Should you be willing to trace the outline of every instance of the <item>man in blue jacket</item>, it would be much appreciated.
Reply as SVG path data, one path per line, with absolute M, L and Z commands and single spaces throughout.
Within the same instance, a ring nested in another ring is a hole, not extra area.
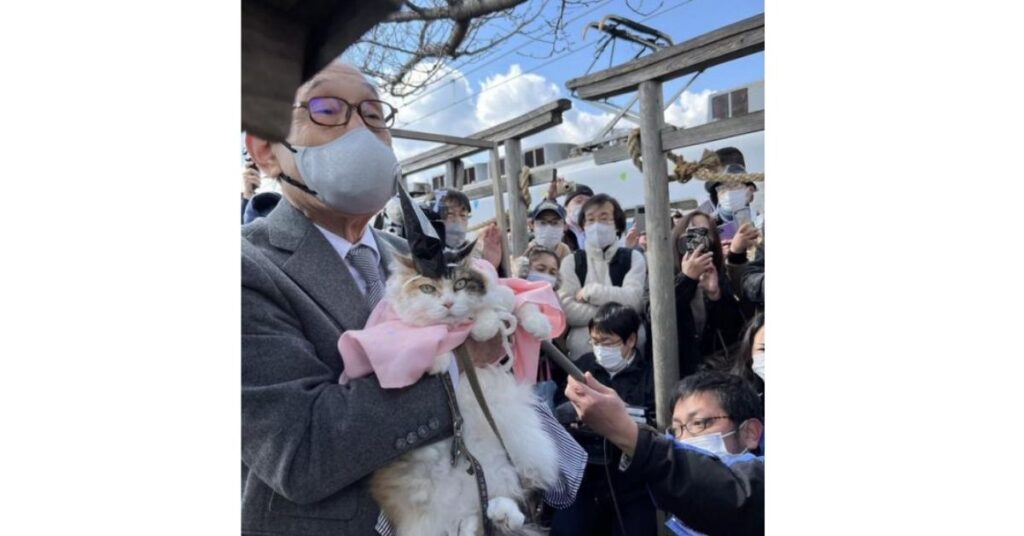
M 586 385 L 571 378 L 565 392 L 584 422 L 623 451 L 617 469 L 645 481 L 659 507 L 674 515 L 668 526 L 677 534 L 738 535 L 764 534 L 764 459 L 761 439 L 763 434 L 762 408 L 756 391 L 740 377 L 718 372 L 702 372 L 685 378 L 677 387 L 670 436 L 661 435 L 652 429 L 639 426 L 629 417 L 624 403 L 612 390 L 602 385 L 588 374 Z

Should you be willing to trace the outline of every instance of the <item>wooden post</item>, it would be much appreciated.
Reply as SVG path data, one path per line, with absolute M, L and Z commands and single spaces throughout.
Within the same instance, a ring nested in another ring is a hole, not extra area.
M 522 255 L 525 251 L 528 243 L 527 220 L 529 209 L 520 189 L 519 180 L 522 168 L 522 156 L 521 143 L 518 138 L 512 138 L 504 141 L 507 180 L 510 204 L 509 210 L 511 231 L 511 255 L 516 256 Z
M 460 175 L 462 171 L 461 159 L 453 159 L 447 161 L 445 164 L 445 174 L 444 185 L 446 189 L 456 189 L 460 187 L 462 181 Z
M 490 149 L 490 173 L 492 184 L 496 220 L 500 235 L 500 241 L 502 252 L 500 265 L 506 277 L 510 276 L 508 255 L 509 249 L 507 238 L 506 216 L 504 204 L 502 182 L 500 172 L 500 157 L 497 147 Z
M 664 125 L 662 86 L 661 82 L 649 80 L 639 83 L 641 147 L 642 151 L 647 230 L 649 287 L 659 291 L 650 293 L 654 373 L 657 421 L 660 428 L 670 425 L 672 412 L 671 401 L 675 385 L 679 378 L 676 309 L 674 287 L 674 260 L 670 241 L 669 192 L 667 177 L 667 164 L 662 147 L 661 130 Z

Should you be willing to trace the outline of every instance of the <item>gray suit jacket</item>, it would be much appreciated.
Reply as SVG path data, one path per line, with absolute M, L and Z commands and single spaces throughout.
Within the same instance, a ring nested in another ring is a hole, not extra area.
M 363 328 L 370 311 L 366 300 L 340 257 L 313 224 L 284 199 L 269 216 L 242 227 L 242 534 L 326 536 L 373 534 L 379 511 L 365 485 L 371 473 L 408 451 L 453 435 L 452 419 L 439 378 L 431 376 L 406 389 L 382 390 L 374 376 L 354 380 L 343 386 L 336 383 L 344 367 L 336 345 L 343 330 Z M 374 232 L 386 272 L 394 251 L 408 251 L 403 241 L 387 234 Z

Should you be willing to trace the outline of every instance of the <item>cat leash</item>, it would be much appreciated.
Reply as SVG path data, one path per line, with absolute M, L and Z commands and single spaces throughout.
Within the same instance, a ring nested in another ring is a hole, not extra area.
M 493 527 L 487 515 L 488 494 L 483 469 L 479 462 L 470 452 L 465 443 L 463 428 L 464 421 L 459 410 L 450 373 L 446 372 L 442 374 L 442 380 L 447 396 L 450 410 L 453 416 L 454 434 L 451 453 L 451 463 L 453 467 L 457 464 L 460 457 L 465 456 L 470 465 L 466 473 L 475 476 L 481 508 L 481 516 L 485 536 L 493 536 Z

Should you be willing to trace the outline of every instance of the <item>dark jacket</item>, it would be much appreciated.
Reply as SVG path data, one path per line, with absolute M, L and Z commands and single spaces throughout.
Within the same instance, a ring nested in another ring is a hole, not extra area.
M 429 376 L 407 388 L 383 390 L 373 375 L 356 379 L 343 386 L 337 383 L 343 367 L 336 343 L 344 330 L 363 328 L 371 308 L 340 257 L 314 225 L 286 201 L 281 201 L 270 215 L 243 227 L 241 245 L 241 382 L 242 534 L 258 535 L 372 535 L 380 511 L 365 485 L 372 472 L 410 451 L 452 435 L 454 427 L 440 378 Z M 389 270 L 392 256 L 401 251 L 405 243 L 385 233 L 373 231 L 385 270 Z
M 698 282 L 681 273 L 676 276 L 675 285 L 680 378 L 683 378 L 697 371 L 705 358 L 723 349 L 723 342 L 726 347 L 731 346 L 740 338 L 745 321 L 725 270 L 719 270 L 718 274 L 721 296 L 719 300 L 713 301 L 704 296 L 706 319 L 703 331 L 696 332 L 696 323 L 690 303 L 698 289 Z
M 597 363 L 593 353 L 585 353 L 574 363 L 584 373 L 589 372 L 601 383 L 613 389 L 627 405 L 644 408 L 646 423 L 653 426 L 655 419 L 655 403 L 653 365 L 639 350 L 630 365 L 613 377 Z M 620 452 L 611 442 L 605 445 L 603 438 L 586 427 L 581 428 L 569 428 L 572 434 L 588 453 L 590 463 L 603 464 L 610 459 L 617 459 Z M 563 387 L 556 395 L 557 414 L 563 423 L 577 422 L 575 411 L 565 396 Z
M 759 311 L 763 311 L 765 296 L 764 292 L 765 256 L 765 249 L 764 244 L 760 244 L 757 248 L 754 260 L 749 262 L 739 270 L 740 288 L 740 296 L 745 300 L 754 304 Z
M 635 451 L 625 470 L 625 474 L 644 481 L 660 508 L 674 515 L 690 528 L 711 536 L 741 535 L 746 536 L 764 534 L 764 456 L 742 455 L 726 461 L 697 449 L 684 446 L 656 433 L 652 430 L 641 427 Z

